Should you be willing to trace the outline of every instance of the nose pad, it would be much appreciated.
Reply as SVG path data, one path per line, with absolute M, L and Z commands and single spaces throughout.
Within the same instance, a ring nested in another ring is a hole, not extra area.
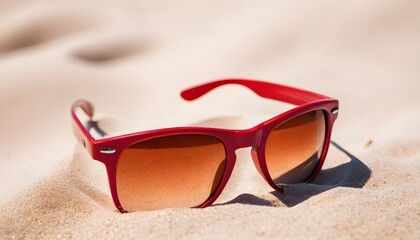
M 258 171 L 260 175 L 264 177 L 265 179 L 265 177 L 261 169 L 260 164 L 258 159 L 258 155 L 257 152 L 258 148 L 257 146 L 253 146 L 251 150 L 251 154 L 254 164 Z

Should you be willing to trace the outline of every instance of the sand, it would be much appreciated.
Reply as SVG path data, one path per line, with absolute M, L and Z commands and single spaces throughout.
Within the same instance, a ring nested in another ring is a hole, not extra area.
M 112 239 L 116 238 L 155 239 L 329 239 L 337 238 L 352 239 L 420 239 L 420 110 L 420 5 L 418 1 L 354 1 L 346 3 L 331 1 L 272 1 L 131 1 L 102 3 L 98 1 L 83 2 L 41 1 L 36 3 L 21 1 L 3 1 L 0 5 L 0 158 L 0 239 Z M 248 149 L 242 149 L 237 152 L 238 161 L 228 185 L 216 203 L 205 209 L 170 209 L 124 214 L 117 213 L 110 197 L 104 165 L 90 158 L 76 141 L 71 130 L 69 108 L 74 99 L 85 98 L 96 104 L 98 123 L 112 134 L 117 134 L 169 126 L 192 125 L 243 128 L 249 127 L 291 107 L 277 102 L 261 99 L 243 88 L 228 85 L 200 100 L 188 104 L 179 98 L 179 91 L 192 85 L 226 77 L 245 77 L 286 84 L 322 93 L 340 100 L 340 115 L 334 128 L 332 145 L 323 170 L 313 183 L 297 185 L 286 189 L 285 193 L 274 192 L 262 179 L 254 167 Z

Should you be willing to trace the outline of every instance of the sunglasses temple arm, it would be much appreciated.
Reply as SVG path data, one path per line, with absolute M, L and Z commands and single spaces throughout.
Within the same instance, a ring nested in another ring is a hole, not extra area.
M 200 97 L 210 91 L 220 86 L 230 84 L 236 84 L 244 86 L 248 88 L 254 92 L 258 95 L 262 97 L 280 101 L 285 102 L 296 105 L 299 105 L 324 99 L 331 99 L 331 98 L 320 94 L 296 88 L 283 85 L 264 82 L 254 80 L 236 79 L 225 79 L 211 82 L 193 87 L 185 90 L 181 94 L 182 98 L 189 101 L 194 100 Z
M 95 140 L 88 130 L 83 124 L 78 117 L 75 111 L 79 108 L 83 110 L 89 117 L 89 121 L 90 123 L 94 113 L 94 109 L 92 104 L 85 100 L 78 100 L 73 103 L 71 108 L 72 124 L 74 133 L 76 137 L 80 142 L 87 150 L 92 156 L 92 141 L 94 141 Z

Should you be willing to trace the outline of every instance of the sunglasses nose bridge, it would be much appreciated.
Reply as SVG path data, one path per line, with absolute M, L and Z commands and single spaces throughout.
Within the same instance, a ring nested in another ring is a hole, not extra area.
M 233 136 L 234 144 L 234 149 L 237 150 L 237 149 L 251 147 L 258 146 L 259 144 L 260 139 L 261 135 L 261 131 L 237 130 Z

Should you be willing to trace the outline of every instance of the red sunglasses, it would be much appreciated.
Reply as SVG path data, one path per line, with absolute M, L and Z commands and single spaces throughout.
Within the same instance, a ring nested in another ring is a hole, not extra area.
M 276 84 L 252 80 L 226 79 L 195 86 L 182 92 L 181 96 L 186 100 L 193 100 L 220 86 L 228 84 L 238 84 L 246 87 L 262 97 L 282 101 L 298 106 L 248 129 L 239 130 L 199 127 L 179 127 L 145 131 L 100 139 L 94 139 L 88 130 L 95 127 L 95 122 L 91 120 L 94 113 L 93 107 L 88 101 L 78 100 L 72 105 L 73 128 L 77 138 L 93 158 L 105 164 L 107 171 L 113 201 L 117 209 L 121 212 L 181 207 L 206 207 L 213 203 L 221 193 L 229 179 L 236 161 L 235 151 L 240 148 L 251 147 L 252 158 L 258 171 L 271 187 L 281 192 L 286 185 L 312 181 L 320 171 L 328 150 L 333 124 L 338 114 L 338 100 L 312 92 Z M 85 127 L 75 113 L 79 107 L 91 118 Z

